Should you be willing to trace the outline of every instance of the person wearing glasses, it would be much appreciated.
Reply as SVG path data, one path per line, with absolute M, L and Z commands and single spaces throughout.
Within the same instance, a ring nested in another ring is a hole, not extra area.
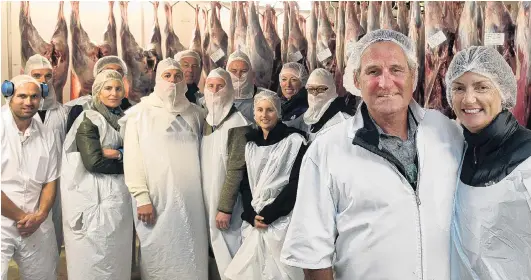
M 200 55 L 196 52 L 192 50 L 185 50 L 177 53 L 174 58 L 180 65 L 184 73 L 184 77 L 186 81 L 187 87 L 187 91 L 185 95 L 190 102 L 205 108 L 205 103 L 203 95 L 200 91 L 198 85 L 201 75 L 202 67 Z

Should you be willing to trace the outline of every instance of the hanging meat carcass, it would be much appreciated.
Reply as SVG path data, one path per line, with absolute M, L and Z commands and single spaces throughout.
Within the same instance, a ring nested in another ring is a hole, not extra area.
M 218 67 L 225 68 L 228 56 L 228 37 L 226 33 L 222 28 L 219 16 L 220 15 L 218 10 L 222 6 L 217 2 L 211 2 L 210 21 L 208 29 L 208 41 L 207 48 L 204 52 L 203 56 L 205 73 L 208 74 L 213 69 Z M 205 46 L 205 43 L 202 45 Z
M 365 29 L 361 25 L 355 13 L 356 2 L 348 1 L 346 3 L 345 26 L 345 49 L 344 56 L 345 62 L 347 62 L 354 44 L 366 33 Z
M 249 4 L 249 9 L 248 14 L 249 24 L 247 28 L 247 53 L 251 62 L 252 67 L 255 74 L 255 83 L 257 87 L 269 88 L 273 71 L 273 52 L 270 48 L 261 29 L 258 16 L 254 2 L 250 1 Z
M 248 23 L 247 20 L 245 13 L 245 9 L 243 3 L 244 2 L 237 2 L 237 3 L 236 25 L 235 30 L 234 45 L 232 50 L 230 50 L 231 53 L 237 50 L 246 50 L 247 48 L 246 44 L 247 36 Z
M 367 15 L 367 28 L 366 26 L 367 33 L 376 30 L 380 28 L 380 24 L 379 15 L 380 11 L 378 3 L 375 1 L 370 1 L 368 6 Z
M 424 63 L 425 57 L 424 53 L 425 47 L 425 36 L 424 21 L 424 17 L 421 11 L 419 2 L 411 2 L 410 13 L 410 17 L 408 29 L 408 36 L 417 47 L 417 57 L 419 65 L 418 69 L 419 73 L 417 85 L 416 89 L 414 93 L 414 99 L 420 104 L 424 104 L 424 95 L 425 67 Z
M 481 16 L 480 8 L 478 4 L 474 1 L 469 1 L 464 4 L 463 12 L 462 10 L 457 33 L 455 48 L 455 52 L 462 50 L 471 46 L 477 46 L 482 45 L 482 30 L 483 22 Z
M 156 65 L 159 61 L 163 59 L 162 48 L 162 40 L 160 27 L 158 17 L 158 11 L 159 3 L 161 2 L 154 1 L 152 3 L 154 10 L 154 16 L 153 29 L 149 45 L 148 45 L 147 49 L 154 58 L 152 56 L 151 60 L 156 59 L 155 64 Z
M 181 44 L 179 39 L 174 31 L 173 25 L 173 21 L 172 10 L 173 6 L 169 2 L 165 2 L 164 7 L 166 18 L 165 35 L 166 33 L 166 58 L 173 58 L 175 54 L 185 49 L 185 47 Z
M 382 4 L 380 11 L 379 20 L 380 18 L 380 23 L 379 28 L 384 29 L 386 29 L 398 31 L 398 26 L 396 21 L 394 18 L 392 11 L 392 5 L 391 1 L 383 1 Z
M 516 70 L 517 86 L 517 92 L 516 105 L 512 111 L 519 123 L 527 128 L 531 128 L 531 48 L 531 2 L 522 2 L 517 16 L 517 22 L 516 39 L 515 43 L 517 55 L 517 66 Z
M 289 2 L 290 10 L 289 8 L 290 16 L 290 24 L 288 44 L 288 51 L 287 58 L 289 62 L 298 62 L 302 64 L 306 64 L 307 50 L 308 50 L 307 41 L 305 37 L 299 27 L 297 19 L 298 18 L 296 4 L 295 2 Z
M 325 8 L 324 2 L 320 2 L 319 26 L 318 29 L 316 45 L 316 52 L 317 62 L 319 66 L 327 70 L 332 73 L 335 71 L 335 55 L 336 35 L 333 29 Z
M 264 16 L 264 20 L 263 31 L 265 38 L 270 48 L 273 52 L 274 59 L 273 66 L 273 73 L 269 89 L 276 91 L 279 85 L 279 81 L 277 78 L 281 70 L 282 65 L 281 56 L 281 41 L 276 29 L 275 24 L 276 14 L 275 16 L 275 11 L 270 5 L 266 5 Z
M 513 70 L 513 74 L 516 70 L 516 56 L 514 47 L 515 29 L 516 27 L 512 21 L 510 13 L 502 2 L 495 2 L 491 1 L 486 3 L 485 12 L 484 31 L 487 37 L 485 39 L 490 38 L 490 35 L 495 35 L 498 37 L 503 36 L 499 42 L 494 42 L 484 41 L 485 44 L 493 43 L 498 44 L 496 48 L 504 57 Z
M 405 1 L 400 1 L 398 2 L 397 3 L 398 7 L 397 14 L 397 20 L 398 30 L 402 33 L 407 36 L 408 34 L 408 10 Z M 410 4 L 412 4 L 411 1 Z
M 335 54 L 336 63 L 334 71 L 334 79 L 336 84 L 337 92 L 339 96 L 346 96 L 346 90 L 343 85 L 343 76 L 345 65 L 345 60 L 344 56 L 345 50 L 345 6 L 346 2 L 340 0 L 336 16 L 336 45 Z
M 318 30 L 318 26 L 317 15 L 319 7 L 319 3 L 317 1 L 313 1 L 311 7 L 310 16 L 309 35 L 307 40 L 308 42 L 307 65 L 310 72 L 314 70 L 319 67 L 318 66 L 316 52 L 316 46 Z

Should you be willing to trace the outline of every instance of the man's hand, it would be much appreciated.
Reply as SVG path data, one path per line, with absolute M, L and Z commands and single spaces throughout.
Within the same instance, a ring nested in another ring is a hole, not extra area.
M 151 225 L 155 224 L 156 220 L 156 215 L 153 207 L 152 204 L 148 204 L 141 206 L 137 207 L 137 211 L 138 219 L 147 224 Z
M 225 230 L 229 228 L 231 218 L 231 214 L 227 214 L 222 212 L 218 212 L 216 216 L 216 227 L 221 230 Z
M 264 223 L 263 222 L 264 218 L 261 216 L 257 215 L 256 214 L 254 223 L 255 228 L 263 229 L 267 229 L 268 225 Z
M 42 213 L 33 213 L 27 215 L 23 218 L 17 222 L 17 228 L 22 237 L 28 237 L 35 232 L 46 219 L 47 215 L 46 215 Z
M 103 157 L 110 159 L 118 159 L 120 154 L 121 153 L 117 150 L 112 149 L 108 149 L 104 148 L 103 150 L 102 148 Z

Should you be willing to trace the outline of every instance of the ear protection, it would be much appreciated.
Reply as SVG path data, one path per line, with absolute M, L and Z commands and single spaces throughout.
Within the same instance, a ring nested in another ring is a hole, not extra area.
M 6 98 L 11 97 L 14 93 L 15 89 L 14 85 L 11 81 L 5 80 L 2 84 L 1 89 L 2 95 Z M 49 92 L 49 88 L 47 84 L 45 83 L 40 83 L 41 93 L 43 98 L 45 98 L 47 97 Z

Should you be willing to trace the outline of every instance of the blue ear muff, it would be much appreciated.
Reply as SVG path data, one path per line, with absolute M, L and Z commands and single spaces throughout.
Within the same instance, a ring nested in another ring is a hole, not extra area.
M 41 91 L 43 98 L 46 98 L 48 96 L 49 92 L 49 86 L 45 83 L 41 83 Z
M 11 81 L 5 80 L 2 84 L 1 89 L 2 95 L 6 98 L 11 97 L 14 93 L 14 85 Z

